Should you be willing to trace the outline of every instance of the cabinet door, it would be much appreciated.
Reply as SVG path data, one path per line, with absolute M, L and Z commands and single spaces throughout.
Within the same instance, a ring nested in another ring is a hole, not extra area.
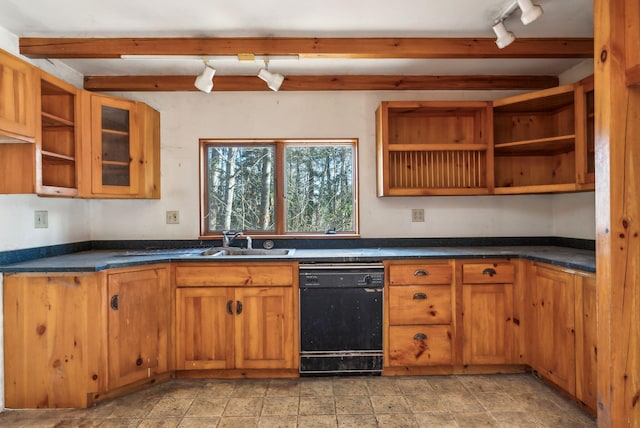
M 248 287 L 246 288 L 236 288 L 235 296 L 236 300 L 235 335 L 235 362 L 236 368 L 295 368 L 294 331 L 292 289 L 285 287 Z
M 36 105 L 35 90 L 35 67 L 15 57 L 0 49 L 0 139 L 4 136 L 29 142 L 34 142 L 35 134 Z
M 109 336 L 109 388 L 112 389 L 168 370 L 168 335 L 170 323 L 170 300 L 168 274 L 168 268 L 149 268 L 140 270 L 108 274 L 109 306 L 108 326 Z
M 92 146 L 91 167 L 92 193 L 100 195 L 110 195 L 119 196 L 134 195 L 139 191 L 140 167 L 139 129 L 137 123 L 137 111 L 135 102 L 96 95 L 91 95 L 91 138 Z
M 235 308 L 233 288 L 217 287 L 191 287 L 176 289 L 176 333 L 177 369 L 225 369 L 234 367 L 233 327 Z
M 596 332 L 597 328 L 596 321 L 596 282 L 594 276 L 578 276 L 576 290 L 576 397 L 588 406 L 595 410 L 597 405 L 597 353 Z
M 513 362 L 513 284 L 475 284 L 463 286 L 463 325 L 464 339 L 463 352 L 464 364 L 509 364 Z
M 575 289 L 574 275 L 566 272 L 539 266 L 534 266 L 535 280 L 533 294 L 533 338 L 532 361 L 533 368 L 571 394 L 575 394 Z
M 391 366 L 423 366 L 444 365 L 448 366 L 452 364 L 452 335 L 450 325 L 409 325 L 407 326 L 389 326 L 389 361 L 385 363 Z

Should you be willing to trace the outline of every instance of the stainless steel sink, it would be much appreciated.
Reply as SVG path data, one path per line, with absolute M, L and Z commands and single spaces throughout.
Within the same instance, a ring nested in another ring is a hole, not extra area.
M 216 257 L 235 256 L 289 256 L 294 253 L 295 249 L 248 249 L 233 247 L 213 247 L 200 253 L 201 256 L 212 256 Z

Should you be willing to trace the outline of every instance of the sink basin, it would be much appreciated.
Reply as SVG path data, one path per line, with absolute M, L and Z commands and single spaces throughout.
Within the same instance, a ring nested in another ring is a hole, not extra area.
M 218 257 L 231 256 L 288 256 L 294 253 L 295 249 L 248 249 L 233 247 L 215 247 L 206 250 L 200 253 L 201 256 L 214 256 Z

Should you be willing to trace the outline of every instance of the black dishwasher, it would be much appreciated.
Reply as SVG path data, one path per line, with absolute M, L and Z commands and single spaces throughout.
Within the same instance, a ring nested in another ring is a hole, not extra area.
M 384 271 L 384 265 L 377 263 L 365 264 L 308 264 L 300 265 L 300 374 L 304 376 L 364 374 L 379 375 L 383 367 L 382 339 Z

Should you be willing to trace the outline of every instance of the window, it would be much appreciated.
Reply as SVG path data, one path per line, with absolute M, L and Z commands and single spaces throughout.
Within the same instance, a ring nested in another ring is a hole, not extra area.
M 304 235 L 346 234 L 351 235 L 358 234 L 357 215 L 357 139 L 323 140 L 216 140 L 204 139 L 200 141 L 201 155 L 202 236 L 218 235 L 224 230 L 240 230 L 258 234 L 275 235 L 295 234 Z

